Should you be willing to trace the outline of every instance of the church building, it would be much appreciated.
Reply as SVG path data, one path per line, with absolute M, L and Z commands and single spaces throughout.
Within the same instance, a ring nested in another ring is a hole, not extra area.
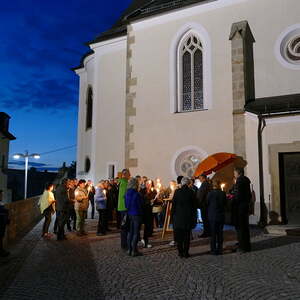
M 256 197 L 255 215 L 251 222 L 258 222 L 264 209 L 276 212 L 283 223 L 300 223 L 300 0 L 134 0 L 113 27 L 88 43 L 90 50 L 82 59 L 81 64 L 74 69 L 80 80 L 78 131 L 77 176 L 95 181 L 116 176 L 118 171 L 128 167 L 133 175 L 145 175 L 151 178 L 161 178 L 164 184 L 180 175 L 192 176 L 199 163 L 211 154 L 222 152 L 234 153 L 247 161 L 246 174 L 251 180 Z

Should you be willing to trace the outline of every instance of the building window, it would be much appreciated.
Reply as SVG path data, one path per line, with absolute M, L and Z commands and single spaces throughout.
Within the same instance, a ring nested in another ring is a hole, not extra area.
M 190 33 L 182 39 L 181 43 L 179 43 L 178 60 L 179 73 L 178 80 L 179 93 L 178 98 L 178 112 L 186 112 L 204 109 L 203 90 L 203 50 L 201 42 L 199 37 L 195 33 Z
M 204 159 L 204 154 L 196 149 L 192 149 L 190 150 L 186 150 L 182 152 L 176 157 L 175 162 L 175 170 L 176 176 L 181 176 L 179 175 L 190 177 L 194 176 L 195 171 L 200 162 Z
M 113 164 L 109 164 L 108 167 L 108 178 L 111 179 L 115 178 L 115 165 Z
M 91 163 L 89 158 L 87 157 L 86 156 L 85 163 L 85 172 L 88 173 L 90 171 Z
M 92 128 L 93 109 L 93 92 L 92 87 L 88 87 L 87 95 L 86 106 L 86 130 Z
M 282 65 L 291 69 L 300 70 L 300 25 L 296 24 L 286 29 L 279 37 L 277 41 L 275 49 L 275 53 L 278 59 Z

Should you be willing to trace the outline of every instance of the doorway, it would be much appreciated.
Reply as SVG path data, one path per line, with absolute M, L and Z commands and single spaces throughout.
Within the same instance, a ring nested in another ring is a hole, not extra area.
M 294 152 L 292 153 L 279 153 L 279 160 L 280 182 L 280 192 L 281 214 L 283 223 L 292 225 L 295 224 L 300 224 L 300 152 Z

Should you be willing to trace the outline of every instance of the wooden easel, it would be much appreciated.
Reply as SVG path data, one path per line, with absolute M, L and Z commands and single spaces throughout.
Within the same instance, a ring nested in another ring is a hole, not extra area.
M 162 240 L 164 237 L 166 232 L 170 232 L 174 230 L 171 228 L 169 228 L 171 217 L 172 203 L 172 199 L 170 198 L 168 199 L 163 200 L 167 202 L 166 211 L 166 213 L 164 223 L 162 234 Z

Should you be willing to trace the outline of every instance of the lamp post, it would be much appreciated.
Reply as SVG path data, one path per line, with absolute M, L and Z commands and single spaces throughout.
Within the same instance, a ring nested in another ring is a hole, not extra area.
M 36 153 L 30 154 L 29 154 L 27 150 L 26 150 L 24 154 L 20 153 L 13 155 L 13 158 L 16 159 L 24 158 L 25 162 L 25 178 L 24 195 L 24 199 L 27 199 L 27 189 L 28 171 L 28 166 L 29 158 L 39 159 L 40 157 L 40 155 Z

